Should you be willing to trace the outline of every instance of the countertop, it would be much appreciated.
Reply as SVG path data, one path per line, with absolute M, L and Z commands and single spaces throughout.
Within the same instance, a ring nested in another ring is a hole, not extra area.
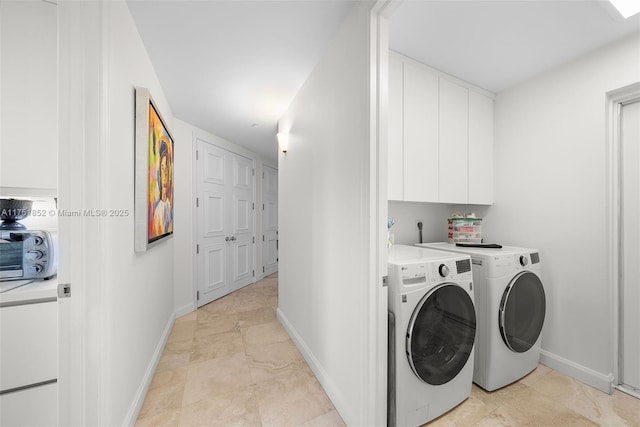
M 54 277 L 48 280 L 39 279 L 32 282 L 5 292 L 0 293 L 0 307 L 7 306 L 16 305 L 16 303 L 41 302 L 48 300 L 53 300 L 57 299 L 57 294 L 58 280 L 56 275 Z

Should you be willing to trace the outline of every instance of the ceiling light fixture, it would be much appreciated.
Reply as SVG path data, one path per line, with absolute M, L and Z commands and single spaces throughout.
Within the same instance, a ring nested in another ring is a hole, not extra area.
M 287 153 L 289 144 L 289 134 L 287 133 L 279 132 L 281 133 L 277 133 L 277 137 L 280 149 L 283 153 Z
M 615 7 L 622 16 L 626 19 L 640 12 L 640 2 L 637 0 L 609 0 L 611 4 Z

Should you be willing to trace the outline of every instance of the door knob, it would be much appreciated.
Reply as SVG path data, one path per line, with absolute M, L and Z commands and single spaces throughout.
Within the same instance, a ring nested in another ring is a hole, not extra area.
M 230 241 L 230 237 L 228 236 L 226 236 L 225 239 L 226 242 Z
M 235 235 L 234 237 L 233 235 L 230 239 L 231 241 L 235 241 L 236 239 Z

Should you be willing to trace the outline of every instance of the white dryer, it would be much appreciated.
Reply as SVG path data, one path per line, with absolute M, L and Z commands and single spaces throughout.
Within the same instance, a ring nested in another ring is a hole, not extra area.
M 445 413 L 465 400 L 471 394 L 474 355 L 473 351 L 476 329 L 476 319 L 470 256 L 403 245 L 393 245 L 389 252 L 389 349 L 388 382 L 388 426 L 416 426 L 421 425 Z
M 539 250 L 506 246 L 501 248 L 465 247 L 449 243 L 425 243 L 417 246 L 432 248 L 470 255 L 472 259 L 473 277 L 478 324 L 475 357 L 474 382 L 486 390 L 491 391 L 512 383 L 525 376 L 537 367 L 539 362 L 542 330 L 546 311 L 546 298 L 542 278 Z

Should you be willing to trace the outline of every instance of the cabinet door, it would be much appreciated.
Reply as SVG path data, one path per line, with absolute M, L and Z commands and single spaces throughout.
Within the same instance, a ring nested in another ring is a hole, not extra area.
M 400 59 L 390 54 L 389 63 L 389 76 L 388 141 L 388 199 L 393 200 L 404 200 L 403 174 L 403 95 L 403 63 Z
M 468 163 L 469 177 L 468 204 L 493 204 L 493 99 L 470 90 L 469 95 L 469 145 L 468 150 L 469 156 Z
M 404 201 L 438 202 L 438 76 L 405 61 L 404 66 L 404 120 Z
M 0 425 L 5 426 L 57 426 L 57 403 L 58 399 L 56 382 L 44 385 L 0 395 Z
M 2 68 L 0 75 L 0 144 L 0 186 L 55 190 L 57 181 L 58 134 L 57 129 L 57 7 L 55 2 L 39 1 L 2 1 L 0 17 L 0 61 Z
M 468 89 L 445 79 L 440 78 L 439 156 L 439 201 L 445 203 L 467 203 L 468 197 L 468 96 Z
M 12 306 L 0 308 L 0 391 L 5 391 L 46 381 L 56 380 L 57 376 L 57 301 Z

